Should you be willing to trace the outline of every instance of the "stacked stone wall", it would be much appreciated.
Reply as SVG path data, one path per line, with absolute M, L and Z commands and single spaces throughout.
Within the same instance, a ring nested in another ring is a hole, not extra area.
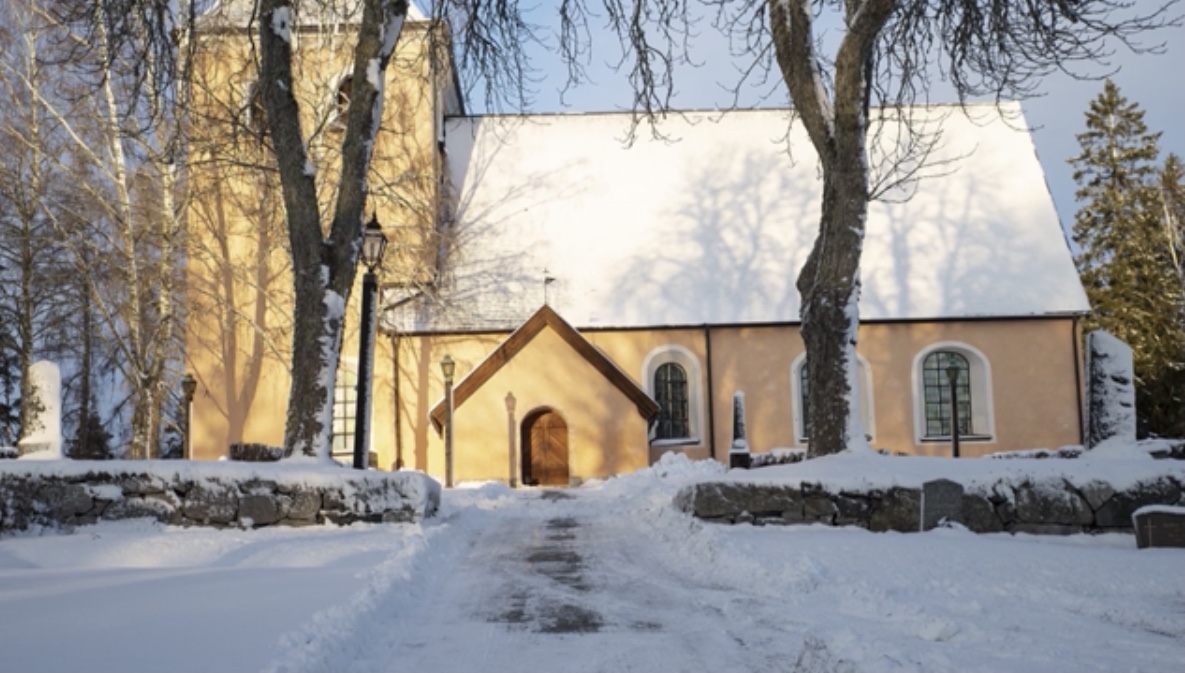
M 960 500 L 945 519 L 979 533 L 1008 531 L 1038 534 L 1067 534 L 1085 532 L 1132 531 L 1132 513 L 1147 505 L 1185 505 L 1185 483 L 1168 475 L 1143 481 L 1121 491 L 1100 480 L 1078 485 L 1065 480 L 1023 481 L 1017 484 L 997 483 L 988 488 L 962 492 Z M 853 492 L 806 483 L 796 486 L 739 482 L 704 482 L 683 487 L 674 498 L 676 507 L 705 521 L 762 525 L 815 524 L 862 527 L 872 531 L 914 532 L 921 529 L 924 488 L 894 488 Z
M 169 471 L 166 461 L 156 461 L 158 468 L 144 468 L 145 463 L 127 461 L 125 470 L 110 462 L 102 469 L 84 470 L 6 469 L 0 473 L 0 533 L 37 527 L 69 529 L 99 522 L 147 517 L 168 525 L 249 528 L 275 525 L 302 526 L 329 523 L 344 525 L 356 522 L 412 522 L 434 514 L 439 502 L 440 484 L 420 473 L 358 473 L 345 469 L 327 468 L 313 480 L 286 478 L 282 473 L 270 479 L 262 468 L 251 473 L 231 468 L 219 475 L 218 465 L 210 465 L 197 476 L 185 470 Z

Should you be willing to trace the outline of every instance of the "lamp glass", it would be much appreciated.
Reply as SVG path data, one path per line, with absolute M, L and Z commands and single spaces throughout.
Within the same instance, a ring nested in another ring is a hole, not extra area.
M 361 257 L 362 262 L 372 271 L 380 264 L 388 241 L 376 217 L 372 217 L 365 227 L 363 234 Z
M 440 363 L 442 374 L 446 380 L 452 380 L 455 372 L 455 363 L 451 357 L 446 354 L 442 359 Z
M 187 397 L 192 397 L 196 390 L 197 383 L 193 376 L 187 373 L 184 376 L 181 381 L 182 390 Z
M 952 364 L 947 366 L 946 371 L 948 378 L 953 381 L 957 379 L 960 373 L 960 369 L 956 364 Z

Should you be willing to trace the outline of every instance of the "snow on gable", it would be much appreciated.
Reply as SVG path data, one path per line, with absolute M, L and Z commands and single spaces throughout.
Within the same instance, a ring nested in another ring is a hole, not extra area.
M 673 115 L 660 128 L 670 140 L 654 140 L 643 128 L 633 146 L 623 145 L 629 114 L 600 114 L 453 118 L 447 122 L 447 148 L 458 244 L 446 260 L 450 311 L 402 316 L 405 329 L 514 328 L 544 302 L 545 276 L 549 303 L 579 327 L 621 327 L 798 321 L 799 299 L 794 282 L 817 233 L 821 182 L 812 149 L 800 124 L 791 125 L 785 109 Z M 984 316 L 1009 317 L 1084 312 L 1088 307 L 1032 143 L 1019 118 L 1002 121 L 992 106 L 972 108 L 973 120 L 957 110 L 943 109 L 943 141 L 931 158 L 947 161 L 904 202 L 875 202 L 870 209 L 863 267 L 862 319 L 915 319 Z

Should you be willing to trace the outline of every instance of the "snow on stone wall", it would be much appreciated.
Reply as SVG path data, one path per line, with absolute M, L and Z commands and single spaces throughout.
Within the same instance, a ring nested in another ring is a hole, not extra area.
M 1134 444 L 1136 435 L 1134 372 L 1131 348 L 1119 339 L 1104 331 L 1098 330 L 1087 335 L 1087 426 L 1086 439 L 1087 447 L 1093 451 L 1106 452 L 1119 451 Z
M 957 493 L 953 503 L 947 503 L 946 519 L 977 533 L 1003 532 L 1064 535 L 1086 532 L 1106 532 L 1131 529 L 1133 513 L 1149 505 L 1185 505 L 1185 485 L 1177 475 L 1162 474 L 1119 489 L 1099 478 L 1078 484 L 1064 479 L 1037 479 L 1011 483 L 1001 480 L 986 490 L 953 482 Z M 895 486 L 887 489 L 847 490 L 819 484 L 769 483 L 716 480 L 697 483 L 682 487 L 673 500 L 678 509 L 706 521 L 763 525 L 818 524 L 861 527 L 876 532 L 918 532 L 922 520 L 923 494 L 930 485 L 915 487 Z
M 396 473 L 351 470 L 328 466 L 216 463 L 194 463 L 183 461 L 14 461 L 0 466 L 0 533 L 40 528 L 65 529 L 107 521 L 147 517 L 170 525 L 249 528 L 273 525 L 298 526 L 331 523 L 418 521 L 435 513 L 440 499 L 440 484 L 423 473 L 404 471 Z

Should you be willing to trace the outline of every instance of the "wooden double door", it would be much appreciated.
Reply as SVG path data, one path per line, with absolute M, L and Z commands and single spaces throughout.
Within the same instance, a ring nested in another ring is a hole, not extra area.
M 567 486 L 570 481 L 569 462 L 568 429 L 566 422 L 558 412 L 546 409 L 530 414 L 524 421 L 522 427 L 522 457 L 523 483 L 529 485 L 552 486 Z

